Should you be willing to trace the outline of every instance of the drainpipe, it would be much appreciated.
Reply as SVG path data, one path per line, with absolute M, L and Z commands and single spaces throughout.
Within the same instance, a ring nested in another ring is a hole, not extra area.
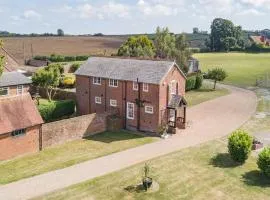
M 105 79 L 105 88 L 104 101 L 105 109 L 105 113 L 107 110 L 107 79 Z
M 42 128 L 43 124 L 42 123 L 39 129 L 39 151 L 43 150 L 42 149 Z
M 141 82 L 140 84 L 138 79 L 137 77 L 138 91 L 138 104 L 140 104 L 136 106 L 138 107 L 137 110 L 137 130 L 140 131 L 140 109 L 141 95 Z
M 124 108 L 124 129 L 126 129 L 127 125 L 127 81 L 125 81 L 125 85 L 124 100 L 125 103 Z

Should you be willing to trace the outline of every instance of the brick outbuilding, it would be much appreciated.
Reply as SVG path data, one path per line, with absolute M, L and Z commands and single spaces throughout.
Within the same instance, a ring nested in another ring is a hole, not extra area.
M 171 61 L 144 60 L 101 57 L 92 57 L 76 71 L 76 82 L 77 110 L 79 114 L 84 115 L 84 114 L 110 112 L 116 113 L 123 118 L 123 126 L 128 129 L 152 132 L 156 132 L 161 125 L 168 124 L 174 127 L 180 122 L 185 125 L 185 110 L 186 103 L 183 97 L 185 93 L 186 76 L 180 69 L 175 62 Z M 169 106 L 175 98 L 176 96 L 179 101 L 177 105 L 173 108 Z

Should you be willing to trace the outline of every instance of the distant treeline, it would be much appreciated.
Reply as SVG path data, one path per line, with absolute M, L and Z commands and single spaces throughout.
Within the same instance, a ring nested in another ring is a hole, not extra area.
M 75 56 L 68 56 L 52 54 L 53 55 L 47 56 L 38 56 L 40 55 L 34 56 L 35 61 L 36 60 L 39 60 L 55 62 L 64 62 L 79 61 L 83 61 L 87 60 L 90 56 L 85 55 Z

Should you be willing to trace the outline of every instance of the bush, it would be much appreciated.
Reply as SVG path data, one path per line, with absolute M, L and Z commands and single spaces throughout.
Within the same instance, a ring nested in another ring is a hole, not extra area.
M 46 68 L 45 66 L 45 69 L 48 70 L 51 68 L 58 68 L 61 75 L 62 74 L 64 73 L 64 68 L 62 64 L 56 63 L 51 63 L 53 64 L 49 64 Z
M 80 63 L 73 63 L 70 68 L 70 72 L 73 73 L 78 70 L 81 65 Z
M 84 61 L 88 59 L 90 57 L 88 56 L 76 56 L 76 61 Z
M 73 88 L 75 84 L 75 77 L 73 76 L 65 76 L 61 82 L 62 85 L 67 88 Z
M 270 177 L 270 147 L 265 147 L 267 148 L 264 148 L 262 152 L 259 153 L 259 158 L 258 156 L 257 164 L 259 168 L 263 173 L 264 174 L 269 177 Z
M 186 86 L 186 91 L 189 91 L 194 89 L 195 88 L 196 80 L 196 76 L 189 76 L 191 77 L 187 77 Z
M 45 61 L 50 59 L 46 56 L 42 56 L 36 55 L 38 56 L 34 56 L 35 61 L 36 60 L 40 60 Z
M 237 130 L 230 135 L 228 139 L 228 149 L 232 159 L 237 162 L 242 163 L 243 163 L 247 160 L 249 155 L 251 151 L 252 145 L 252 137 L 246 132 L 242 130 Z
M 65 62 L 76 61 L 76 57 L 74 56 L 65 56 L 64 59 Z
M 42 104 L 42 102 L 38 107 L 38 109 L 44 121 L 47 122 L 55 120 L 65 116 L 71 115 L 74 113 L 75 109 L 75 102 L 72 100 L 64 100 L 62 101 L 54 101 Z
M 195 84 L 194 89 L 200 89 L 202 85 L 203 81 L 203 75 L 201 74 L 197 74 L 196 79 L 196 80 Z

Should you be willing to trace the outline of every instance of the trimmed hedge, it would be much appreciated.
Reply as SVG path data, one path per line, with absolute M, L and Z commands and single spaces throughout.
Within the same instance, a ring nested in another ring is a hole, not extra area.
M 70 68 L 70 72 L 73 73 L 80 68 L 81 64 L 79 63 L 73 63 Z
M 199 73 L 195 73 L 197 74 L 193 74 L 187 77 L 186 86 L 186 91 L 194 90 L 195 89 L 199 89 L 202 85 L 203 79 L 203 75 Z
M 262 172 L 264 174 L 268 177 L 270 177 L 270 149 L 269 147 L 265 147 L 267 148 L 264 148 L 262 152 L 259 153 L 259 156 L 257 162 L 258 167 Z
M 90 57 L 86 55 L 76 56 L 66 56 L 53 54 L 49 56 L 38 56 L 40 55 L 34 56 L 35 61 L 36 60 L 44 60 L 44 61 L 48 60 L 52 62 L 65 62 L 80 61 L 84 61 L 88 59 Z
M 229 136 L 228 141 L 228 150 L 230 155 L 233 160 L 240 163 L 244 163 L 247 160 L 252 148 L 252 142 L 253 140 L 251 136 L 246 132 L 242 130 L 236 130 Z
M 44 121 L 47 122 L 53 121 L 61 118 L 65 116 L 72 115 L 75 111 L 75 102 L 72 100 L 65 100 L 61 101 L 54 101 L 43 104 L 38 105 L 38 109 Z

